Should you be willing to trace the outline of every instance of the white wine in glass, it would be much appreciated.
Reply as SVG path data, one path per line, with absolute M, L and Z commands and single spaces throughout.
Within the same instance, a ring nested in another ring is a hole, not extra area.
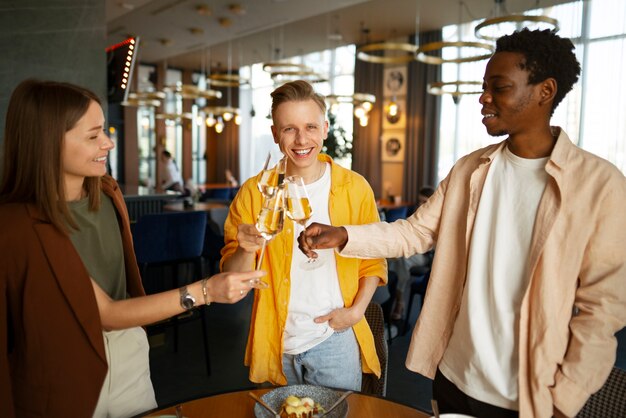
M 267 243 L 276 235 L 282 231 L 284 220 L 284 206 L 282 189 L 277 188 L 275 196 L 264 200 L 262 208 L 257 218 L 256 227 L 259 232 L 264 239 L 257 265 L 257 271 L 261 267 Z M 264 289 L 270 285 L 259 279 L 254 279 L 252 282 L 253 287 Z
M 306 229 L 306 224 L 311 217 L 313 212 L 307 190 L 302 176 L 289 176 L 284 180 L 285 190 L 285 207 L 286 215 L 292 220 Z M 324 264 L 319 258 L 308 258 L 308 260 L 300 264 L 300 267 L 305 270 L 313 270 Z
M 271 157 L 269 153 L 262 171 L 260 180 L 256 185 L 266 200 L 274 197 L 278 188 L 282 186 L 286 167 L 286 159 L 284 158 L 280 159 L 278 163 L 273 167 L 269 168 L 269 164 Z

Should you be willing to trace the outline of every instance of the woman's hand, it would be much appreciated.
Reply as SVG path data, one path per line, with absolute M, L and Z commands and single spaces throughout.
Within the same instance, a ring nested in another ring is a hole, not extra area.
M 235 303 L 244 298 L 253 287 L 251 285 L 251 280 L 259 278 L 267 274 L 263 271 L 251 271 L 247 272 L 232 272 L 220 273 L 210 277 L 206 284 L 207 294 L 207 302 L 228 303 Z M 196 299 L 200 301 L 203 299 Z
M 350 308 L 339 308 L 332 311 L 325 315 L 315 318 L 314 322 L 319 323 L 328 322 L 330 327 L 337 331 L 342 331 L 353 326 L 363 318 L 364 314 L 359 308 L 353 306 Z

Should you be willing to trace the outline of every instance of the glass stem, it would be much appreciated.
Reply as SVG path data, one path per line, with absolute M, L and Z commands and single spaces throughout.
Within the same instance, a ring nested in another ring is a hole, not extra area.
M 263 243 L 261 250 L 260 256 L 258 261 L 256 269 L 257 271 L 260 270 L 262 263 L 262 262 L 264 255 L 267 242 L 267 240 L 264 240 Z

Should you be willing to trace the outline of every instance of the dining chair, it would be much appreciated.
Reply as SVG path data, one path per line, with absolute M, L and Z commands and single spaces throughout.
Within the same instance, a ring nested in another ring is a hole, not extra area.
M 600 390 L 591 396 L 577 416 L 577 418 L 595 418 L 599 417 L 608 418 L 621 418 L 626 417 L 626 371 L 614 366 L 607 380 Z
M 202 252 L 202 256 L 209 268 L 208 274 L 212 275 L 219 272 L 219 262 L 221 258 L 221 250 L 224 246 L 223 223 L 221 228 L 212 218 L 210 212 L 207 218 L 206 230 Z
M 385 221 L 388 222 L 393 222 L 399 219 L 406 219 L 407 217 L 407 206 L 402 206 L 398 207 L 385 209 Z
M 151 293 L 155 293 L 158 288 L 152 281 L 157 278 L 148 273 L 156 273 L 157 268 L 161 273 L 171 271 L 170 284 L 157 291 L 175 289 L 185 283 L 198 280 L 203 277 L 202 256 L 207 220 L 206 211 L 190 211 L 188 212 L 169 212 L 142 216 L 132 227 L 133 241 L 136 256 L 144 286 Z M 201 305 L 198 309 L 178 315 L 166 320 L 148 326 L 149 332 L 153 333 L 168 327 L 173 327 L 174 333 L 174 351 L 178 352 L 178 324 L 201 318 L 204 337 L 204 347 L 207 372 L 210 376 L 210 365 L 208 341 L 207 321 L 205 315 L 206 305 Z M 179 281 L 179 267 L 192 265 L 193 275 L 190 280 L 183 282 Z
M 373 394 L 384 397 L 386 394 L 388 366 L 388 348 L 384 330 L 384 320 L 383 311 L 380 304 L 371 302 L 367 307 L 364 315 L 372 331 L 374 339 L 376 351 L 381 367 L 381 375 L 378 379 L 375 374 L 364 373 L 362 377 L 362 383 L 361 392 L 369 394 Z
M 220 187 L 218 188 L 214 188 L 206 189 L 204 193 L 202 193 L 200 200 L 203 201 L 211 200 L 222 201 L 229 201 L 233 199 L 231 195 L 232 191 L 232 187 Z
M 391 345 L 393 339 L 392 334 L 392 327 L 391 312 L 394 304 L 396 300 L 397 286 L 398 282 L 398 276 L 395 271 L 389 270 L 388 275 L 387 287 L 389 295 L 388 299 L 380 304 L 383 312 L 384 321 L 387 326 L 387 332 L 388 336 L 387 340 L 389 345 Z

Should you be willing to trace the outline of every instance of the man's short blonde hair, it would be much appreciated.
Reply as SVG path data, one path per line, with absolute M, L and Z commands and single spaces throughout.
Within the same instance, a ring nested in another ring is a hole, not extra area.
M 326 114 L 326 105 L 324 96 L 315 92 L 312 86 L 307 82 L 303 80 L 298 80 L 286 83 L 274 90 L 271 94 L 272 100 L 271 113 L 273 119 L 278 106 L 287 102 L 313 100 L 318 106 L 324 115 Z

